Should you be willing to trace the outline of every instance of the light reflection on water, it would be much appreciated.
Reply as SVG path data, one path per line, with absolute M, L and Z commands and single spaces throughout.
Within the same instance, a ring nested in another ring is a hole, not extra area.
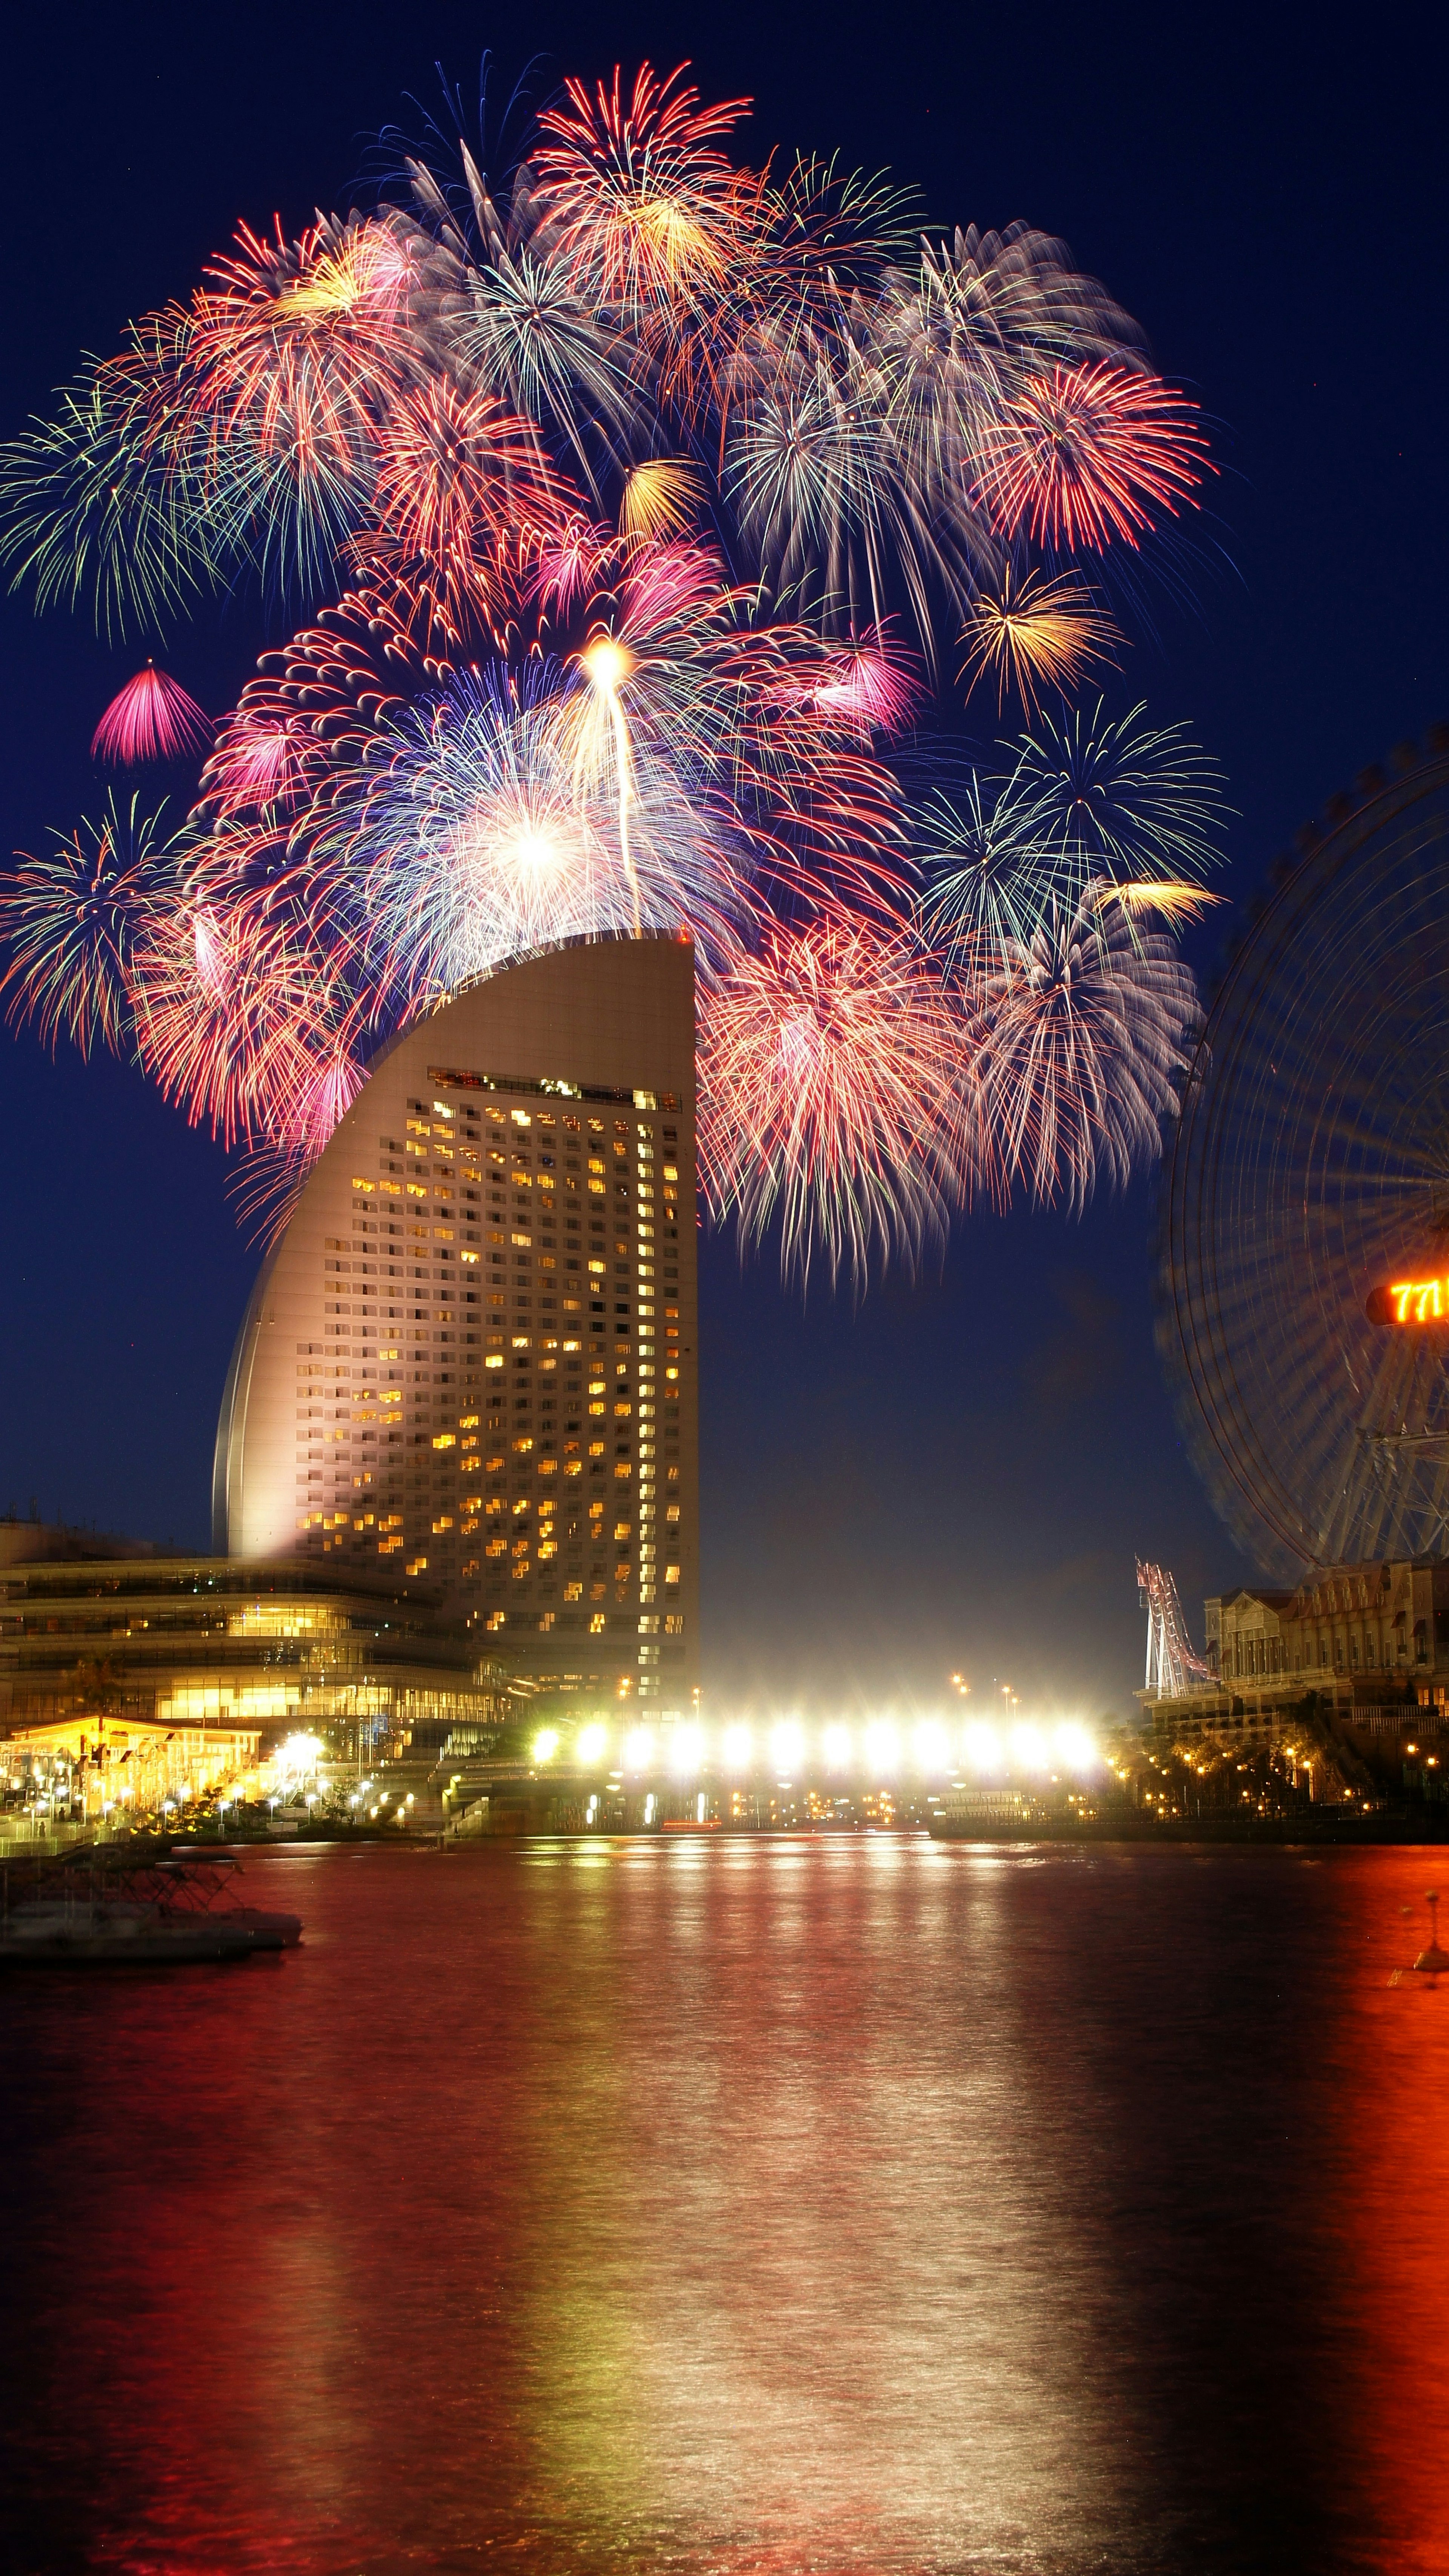
M 172 2571 L 469 2568 L 736 2570 L 1438 2569 L 1449 2565 L 1449 2403 L 1441 2384 L 1449 1996 L 1387 1983 L 1418 1946 L 1431 1855 L 937 1848 L 913 1839 L 539 1843 L 447 1853 L 326 1851 L 258 1862 L 247 1883 L 305 1914 L 306 1946 L 283 1960 L 172 1978 L 12 1980 L 0 1997 L 11 2149 L 5 2161 L 8 2566 Z

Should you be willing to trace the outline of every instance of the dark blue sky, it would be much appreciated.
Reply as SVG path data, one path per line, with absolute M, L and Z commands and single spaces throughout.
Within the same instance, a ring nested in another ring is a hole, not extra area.
M 1238 820 L 1224 887 L 1242 907 L 1293 830 L 1345 778 L 1448 710 L 1444 475 L 1449 299 L 1442 110 L 1446 62 L 1436 14 L 949 8 L 737 4 L 726 11 L 373 5 L 204 11 L 143 0 L 137 10 L 32 9 L 8 48 L 9 243 L 0 430 L 43 408 L 81 349 L 110 350 L 128 317 L 188 289 L 239 218 L 299 228 L 315 207 L 345 204 L 371 135 L 413 96 L 436 102 L 435 57 L 468 89 L 485 41 L 515 70 L 537 49 L 561 72 L 692 56 L 707 91 L 755 95 L 751 151 L 796 143 L 919 181 L 934 216 L 997 225 L 1019 216 L 1062 235 L 1148 330 L 1161 367 L 1192 384 L 1214 421 L 1222 476 L 1191 615 L 1163 606 L 1156 645 L 1138 644 L 1126 678 L 1160 718 L 1188 717 L 1226 766 Z M 742 1271 L 728 1239 L 702 1250 L 705 1670 L 716 1690 L 935 1689 L 952 1668 L 1089 1710 L 1126 1709 L 1142 1658 L 1133 1550 L 1174 1565 L 1196 1630 L 1201 1592 L 1246 1576 L 1183 1458 L 1151 1338 L 1152 1187 L 1144 1184 L 1075 1225 L 1041 1216 L 971 1220 L 953 1241 L 944 1279 L 802 1311 L 766 1266 Z M 205 1545 L 214 1416 L 255 1259 L 231 1220 L 224 1159 L 123 1068 L 0 1038 L 4 1333 L 12 1364 L 0 1432 L 0 1504 Z M 136 656 L 106 654 L 81 625 L 9 601 L 0 614 L 0 850 L 27 846 L 95 801 L 86 747 L 96 716 Z M 236 693 L 258 639 L 242 614 L 171 647 L 170 666 L 213 708 Z M 1228 916 L 1192 952 L 1209 975 Z

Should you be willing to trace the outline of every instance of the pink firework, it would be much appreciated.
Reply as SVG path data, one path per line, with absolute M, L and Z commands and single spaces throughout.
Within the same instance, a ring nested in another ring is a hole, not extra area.
M 985 434 L 975 497 L 1002 533 L 1010 538 L 1025 529 L 1036 543 L 1056 548 L 1104 550 L 1117 539 L 1136 547 L 1159 511 L 1172 515 L 1209 469 L 1196 406 L 1152 375 L 1101 360 L 1069 368 L 1058 365 L 1028 379 Z
M 286 721 L 268 721 L 244 711 L 230 718 L 220 734 L 201 779 L 202 798 L 215 803 L 219 813 L 227 815 L 288 801 L 301 782 L 297 751 Z
M 123 769 L 158 760 L 169 761 L 187 757 L 202 747 L 209 737 L 210 724 L 202 709 L 179 684 L 149 660 L 108 705 L 91 740 L 91 757 Z
M 806 683 L 807 699 L 825 718 L 865 740 L 876 734 L 890 737 L 905 732 L 926 696 L 917 657 L 878 629 L 865 638 L 831 654 L 817 677 Z
M 875 1253 L 917 1267 L 929 1243 L 944 1248 L 950 1201 L 966 1181 L 960 1032 L 931 961 L 908 933 L 875 928 L 837 906 L 825 906 L 804 928 L 771 925 L 757 955 L 743 955 L 702 999 L 698 1043 L 700 1164 L 705 1193 L 717 1214 L 735 1209 L 744 1238 L 758 1243 L 779 1218 L 783 1269 L 807 1280 L 812 1261 L 823 1258 L 834 1281 L 843 1268 L 862 1286 Z
M 286 1140 L 310 1162 L 322 1149 L 364 1085 L 366 1073 L 351 1051 L 351 1030 L 338 1033 L 328 1053 L 318 1059 L 313 1079 L 291 1108 L 285 1127 Z
M 269 1251 L 286 1229 L 314 1163 L 366 1081 L 366 1071 L 349 1051 L 349 1037 L 344 1031 L 335 1039 L 331 1056 L 316 1065 L 311 1089 L 300 1096 L 294 1112 L 275 1140 L 256 1139 L 229 1187 L 241 1223 L 252 1239 Z
M 539 545 L 531 590 L 548 613 L 566 617 L 601 582 L 612 542 L 607 531 L 599 530 L 582 517 L 575 515 Z

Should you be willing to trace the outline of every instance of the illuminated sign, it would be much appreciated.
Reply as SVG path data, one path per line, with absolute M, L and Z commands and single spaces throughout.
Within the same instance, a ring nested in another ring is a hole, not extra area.
M 1449 1320 L 1449 1277 L 1423 1279 L 1410 1279 L 1377 1286 L 1370 1293 L 1365 1305 L 1366 1318 L 1374 1325 L 1418 1325 Z

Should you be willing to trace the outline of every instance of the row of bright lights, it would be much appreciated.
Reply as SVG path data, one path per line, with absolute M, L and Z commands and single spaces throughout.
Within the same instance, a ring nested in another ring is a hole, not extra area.
M 614 1738 L 603 1724 L 586 1725 L 567 1748 L 558 1730 L 542 1729 L 532 1744 L 532 1760 L 542 1768 L 562 1755 L 583 1769 L 609 1767 L 623 1774 L 645 1774 L 662 1768 L 682 1779 L 710 1770 L 740 1776 L 767 1769 L 783 1780 L 816 1768 L 838 1773 L 861 1771 L 885 1780 L 908 1770 L 924 1776 L 948 1776 L 963 1767 L 981 1775 L 1009 1771 L 1045 1774 L 1055 1769 L 1079 1776 L 1097 1768 L 1101 1758 L 1084 1728 L 1069 1722 L 1048 1731 L 1025 1723 L 1003 1736 L 981 1722 L 956 1730 L 928 1719 L 906 1732 L 887 1722 L 870 1723 L 856 1732 L 843 1723 L 827 1724 L 814 1736 L 792 1720 L 758 1734 L 743 1723 L 728 1725 L 712 1736 L 691 1723 L 673 1727 L 662 1737 L 643 1725 Z

